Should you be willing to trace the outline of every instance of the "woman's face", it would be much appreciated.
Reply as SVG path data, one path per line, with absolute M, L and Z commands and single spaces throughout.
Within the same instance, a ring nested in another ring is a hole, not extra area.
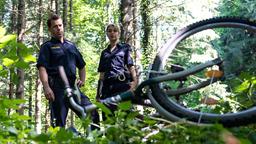
M 119 33 L 118 29 L 113 26 L 109 26 L 107 29 L 107 36 L 111 42 L 117 41 L 119 38 Z

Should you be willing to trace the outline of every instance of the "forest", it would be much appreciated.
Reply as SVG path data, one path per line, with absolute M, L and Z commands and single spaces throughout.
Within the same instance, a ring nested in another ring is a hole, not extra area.
M 147 143 L 180 144 L 185 143 L 200 144 L 256 144 L 256 125 L 251 122 L 241 122 L 241 126 L 227 127 L 219 123 L 208 126 L 191 124 L 183 121 L 171 121 L 163 117 L 151 117 L 159 110 L 149 107 L 134 106 L 129 100 L 118 104 L 119 109 L 115 112 L 113 117 L 109 117 L 106 121 L 101 121 L 99 130 L 89 131 L 88 128 L 91 122 L 90 118 L 81 119 L 69 110 L 66 128 L 51 127 L 49 102 L 45 97 L 42 84 L 40 80 L 36 64 L 41 45 L 51 38 L 47 25 L 47 20 L 50 15 L 55 14 L 61 16 L 65 30 L 65 38 L 76 44 L 86 63 L 86 83 L 80 90 L 87 95 L 93 103 L 100 107 L 98 112 L 108 112 L 108 109 L 99 103 L 95 99 L 99 75 L 97 71 L 101 52 L 107 47 L 106 26 L 111 23 L 118 24 L 121 30 L 120 41 L 127 43 L 132 47 L 132 56 L 141 73 L 139 76 L 140 82 L 147 79 L 157 54 L 165 55 L 161 48 L 181 29 L 201 21 L 218 17 L 231 17 L 244 18 L 256 23 L 256 0 L 0 0 L 0 143 L 8 144 L 19 143 L 105 143 L 113 144 L 126 143 Z M 203 62 L 210 57 L 221 57 L 229 60 L 224 68 L 226 74 L 236 70 L 239 74 L 230 75 L 224 79 L 220 83 L 216 82 L 212 87 L 208 87 L 177 96 L 169 101 L 182 101 L 181 106 L 189 107 L 193 110 L 222 114 L 230 112 L 234 113 L 256 105 L 256 79 L 255 75 L 256 63 L 256 34 L 227 28 L 200 34 L 196 37 L 191 36 L 176 47 L 171 56 L 167 57 L 165 71 L 172 68 L 167 66 L 174 63 L 189 68 Z M 202 76 L 209 74 L 201 72 L 186 79 L 185 87 L 203 80 Z M 176 87 L 178 89 L 181 83 L 177 80 L 173 82 L 162 82 L 161 86 L 167 89 Z M 206 102 L 205 97 L 210 97 L 213 102 L 209 106 L 201 105 L 202 101 Z M 70 131 L 67 127 L 74 127 L 78 130 L 79 134 Z M 132 106 L 134 111 L 126 113 Z M 137 118 L 141 113 L 145 118 Z M 213 106 L 218 102 L 219 106 Z M 212 80 L 208 82 L 212 84 Z

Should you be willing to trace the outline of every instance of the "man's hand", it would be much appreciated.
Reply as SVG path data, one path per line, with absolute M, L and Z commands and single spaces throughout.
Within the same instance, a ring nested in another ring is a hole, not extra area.
M 77 86 L 80 87 L 84 86 L 84 82 L 80 80 L 77 80 Z
M 44 93 L 46 97 L 46 99 L 50 101 L 54 101 L 55 99 L 54 93 L 53 92 L 51 88 L 49 87 L 44 87 L 43 90 L 44 88 Z

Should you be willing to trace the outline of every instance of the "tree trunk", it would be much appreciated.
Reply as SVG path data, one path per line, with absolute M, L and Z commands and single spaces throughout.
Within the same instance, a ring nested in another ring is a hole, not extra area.
M 152 54 L 152 47 L 150 43 L 150 36 L 152 33 L 151 23 L 150 14 L 151 13 L 150 8 L 149 10 L 151 0 L 142 0 L 141 5 L 141 9 L 142 23 L 142 33 L 141 42 L 141 46 L 143 49 L 143 54 L 145 57 L 146 63 L 147 65 L 150 61 Z
M 60 14 L 59 11 L 59 1 L 57 0 L 55 0 L 55 12 L 58 16 Z
M 32 78 L 33 80 L 32 76 L 33 75 L 29 76 L 29 86 L 28 90 L 29 96 L 29 101 L 28 114 L 31 119 L 32 117 L 32 110 L 33 112 L 32 107 L 33 96 L 32 98 L 33 94 L 33 82 Z
M 68 5 L 67 0 L 63 0 L 63 19 L 62 17 L 63 21 L 64 28 L 66 28 L 67 22 L 67 13 Z
M 73 2 L 74 1 L 70 0 L 69 5 L 69 28 L 71 32 L 73 29 L 73 24 L 72 26 L 73 21 L 72 23 L 73 15 Z
M 46 104 L 45 113 L 45 118 L 44 116 L 45 122 L 45 132 L 47 132 L 47 131 L 50 126 L 50 113 L 48 107 L 46 106 L 50 104 Z M 48 103 L 48 102 L 47 101 L 47 103 Z
M 9 94 L 9 99 L 13 99 L 14 97 L 13 98 L 14 92 L 14 87 L 13 78 L 14 70 L 12 67 L 9 72 L 9 89 L 8 96 Z M 11 112 L 11 109 L 8 109 L 8 116 Z
M 40 135 L 42 127 L 41 116 L 42 108 L 41 110 L 42 104 L 41 106 L 42 100 L 41 102 L 42 88 L 41 84 L 38 74 L 36 78 L 37 79 L 35 89 L 36 89 L 35 94 L 35 129 L 38 135 L 39 133 Z M 46 109 L 47 111 L 47 108 Z
M 132 0 L 121 0 L 120 9 L 121 25 L 122 23 L 121 29 L 121 33 L 120 37 L 121 41 L 123 41 L 131 45 L 132 45 L 132 27 L 133 13 L 132 8 L 133 10 Z
M 18 3 L 18 19 L 17 26 L 18 42 L 22 42 L 23 40 L 23 36 L 25 29 L 25 0 L 19 0 Z M 24 99 L 24 70 L 20 68 L 17 69 L 18 83 L 16 89 L 16 98 L 20 99 Z M 18 55 L 20 60 L 22 60 L 22 56 L 21 58 L 20 53 L 21 50 L 18 46 L 17 51 L 17 55 Z M 24 113 L 24 107 L 22 106 L 18 111 L 19 113 L 23 115 Z
M 15 0 L 12 0 L 12 11 L 10 12 L 11 16 L 10 19 L 11 17 L 10 26 L 10 32 L 12 33 L 17 31 L 17 4 Z
M 38 135 L 39 133 L 40 135 L 42 127 L 41 116 L 42 109 L 41 106 L 42 100 L 41 102 L 42 92 L 42 86 L 39 77 L 38 73 L 36 76 L 35 91 L 35 129 Z M 43 42 L 43 16 L 42 18 L 43 11 L 43 7 L 42 0 L 39 0 L 39 11 L 38 16 L 39 26 L 38 28 L 39 32 L 37 38 L 37 44 L 38 46 L 42 44 Z
M 10 29 L 10 33 L 16 32 L 17 31 L 16 27 L 17 23 L 17 4 L 15 0 L 12 0 L 12 12 L 9 14 L 11 14 Z M 13 94 L 14 96 L 14 89 L 13 76 L 15 72 L 14 69 L 11 68 L 9 72 L 9 89 L 8 96 L 9 94 L 9 99 L 13 99 L 14 98 Z M 8 110 L 8 116 L 11 112 L 11 109 Z

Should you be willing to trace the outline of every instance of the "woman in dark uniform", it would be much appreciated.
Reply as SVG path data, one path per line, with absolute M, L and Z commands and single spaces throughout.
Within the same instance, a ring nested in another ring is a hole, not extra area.
M 100 73 L 98 84 L 97 93 L 96 98 L 97 100 L 113 96 L 126 91 L 128 90 L 132 90 L 137 86 L 138 82 L 136 75 L 135 67 L 134 64 L 133 60 L 131 56 L 131 50 L 132 52 L 131 46 L 125 43 L 120 43 L 119 41 L 120 31 L 117 25 L 113 24 L 111 24 L 107 26 L 106 31 L 107 36 L 109 40 L 109 44 L 107 48 L 102 51 L 98 68 L 98 72 Z M 109 109 L 113 111 L 116 109 L 115 105 L 108 105 Z

